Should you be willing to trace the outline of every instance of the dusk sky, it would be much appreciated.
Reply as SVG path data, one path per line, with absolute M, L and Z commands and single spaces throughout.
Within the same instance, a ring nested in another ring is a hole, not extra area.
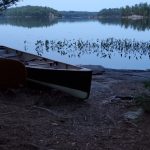
M 142 3 L 147 2 L 149 4 L 150 4 L 150 0 L 103 0 L 105 1 L 101 0 L 21 0 L 21 1 L 17 3 L 17 6 L 31 5 L 38 6 L 47 6 L 53 8 L 57 10 L 68 10 L 85 11 L 99 11 L 104 8 L 113 8 L 120 7 L 128 5 L 131 6 L 135 4 L 139 4 L 141 1 Z

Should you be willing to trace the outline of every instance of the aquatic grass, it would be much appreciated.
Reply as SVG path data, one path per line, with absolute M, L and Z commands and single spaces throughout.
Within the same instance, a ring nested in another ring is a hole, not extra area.
M 150 60 L 150 41 L 145 42 L 143 41 L 137 41 L 134 39 L 120 39 L 112 38 L 108 38 L 106 39 L 87 40 L 77 39 L 73 39 L 69 40 L 65 39 L 61 40 L 47 40 L 43 41 L 41 40 L 37 40 L 35 43 L 35 49 L 38 55 L 42 55 L 44 50 L 45 51 L 48 52 L 53 51 L 57 52 L 61 55 L 68 55 L 68 57 L 80 57 L 84 55 L 89 55 L 94 54 L 98 57 L 102 58 L 106 58 L 106 57 L 111 59 L 112 55 L 117 54 L 117 53 L 122 57 L 124 57 L 130 59 L 138 59 L 136 60 L 142 59 L 143 56 L 148 56 Z M 24 42 L 25 46 L 25 49 L 29 49 L 27 47 L 27 41 Z

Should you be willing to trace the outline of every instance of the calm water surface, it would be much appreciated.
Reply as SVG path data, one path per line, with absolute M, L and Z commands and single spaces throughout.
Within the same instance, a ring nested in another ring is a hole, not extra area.
M 52 59 L 72 64 L 93 65 L 101 65 L 108 68 L 123 69 L 150 69 L 150 34 L 149 25 L 143 25 L 140 21 L 140 24 L 134 23 L 121 23 L 118 21 L 114 22 L 110 20 L 100 20 L 102 21 L 94 20 L 59 20 L 51 21 L 36 19 L 4 19 L 0 18 L 0 45 L 4 45 L 7 46 L 31 53 L 37 54 Z M 135 46 L 130 46 L 133 44 Z

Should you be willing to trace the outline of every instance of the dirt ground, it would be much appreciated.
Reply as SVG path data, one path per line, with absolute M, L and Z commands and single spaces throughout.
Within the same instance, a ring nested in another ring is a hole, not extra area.
M 150 71 L 140 71 L 118 70 L 111 70 L 107 69 L 104 71 L 93 75 L 91 91 L 90 97 L 86 100 L 80 100 L 57 90 L 51 89 L 38 89 L 28 86 L 18 89 L 4 89 L 0 91 L 0 150 L 150 150 L 150 114 L 146 113 L 140 108 L 135 105 L 135 97 L 144 93 L 150 94 L 150 92 L 144 86 L 143 82 L 149 80 L 150 80 Z

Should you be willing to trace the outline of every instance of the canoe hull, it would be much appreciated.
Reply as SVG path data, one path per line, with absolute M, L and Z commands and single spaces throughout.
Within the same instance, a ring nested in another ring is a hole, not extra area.
M 26 67 L 28 74 L 27 76 L 28 80 L 39 84 L 55 88 L 66 92 L 76 97 L 84 99 L 88 98 L 89 96 L 91 84 L 92 72 L 89 70 L 78 70 L 64 70 L 62 69 L 58 70 L 52 69 L 34 68 L 30 67 Z

